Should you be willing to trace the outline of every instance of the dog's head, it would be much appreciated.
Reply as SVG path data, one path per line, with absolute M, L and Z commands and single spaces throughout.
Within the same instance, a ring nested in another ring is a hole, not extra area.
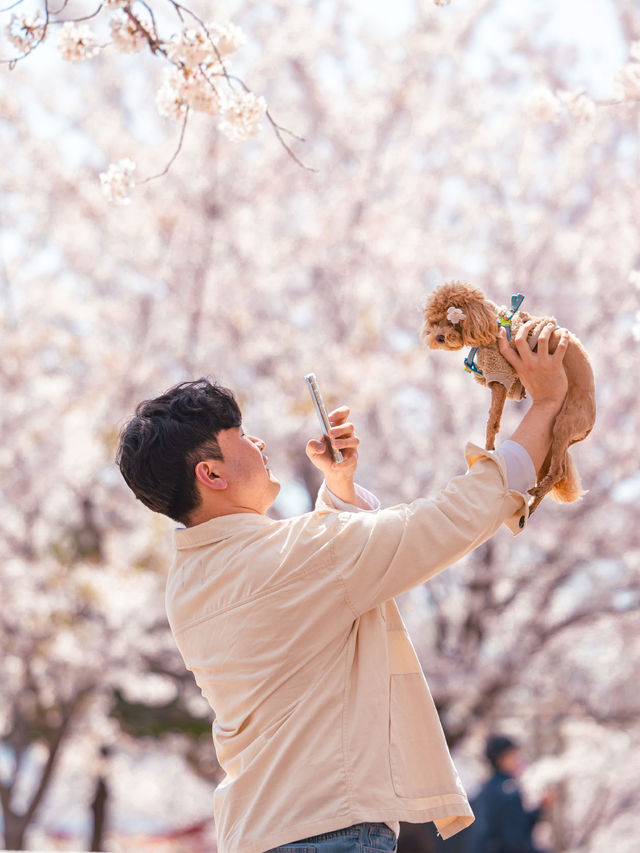
M 430 349 L 458 350 L 466 346 L 485 346 L 491 344 L 497 338 L 497 308 L 493 303 L 486 299 L 481 291 L 466 283 L 454 281 L 445 284 L 434 290 L 428 299 L 424 309 L 424 319 L 421 336 Z

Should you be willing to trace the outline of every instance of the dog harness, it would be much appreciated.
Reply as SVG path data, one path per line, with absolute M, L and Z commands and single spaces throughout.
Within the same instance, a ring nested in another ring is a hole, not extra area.
M 525 297 L 522 293 L 518 293 L 511 296 L 511 310 L 507 315 L 498 317 L 498 326 L 506 328 L 507 340 L 511 341 L 511 321 L 519 309 Z M 464 369 L 468 372 L 472 372 L 483 376 L 483 372 L 475 365 L 475 360 L 479 347 L 472 347 L 464 361 Z

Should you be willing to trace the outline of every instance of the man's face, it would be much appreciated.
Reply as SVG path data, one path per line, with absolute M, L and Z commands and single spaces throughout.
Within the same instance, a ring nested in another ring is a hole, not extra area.
M 498 768 L 504 773 L 512 777 L 519 777 L 522 773 L 525 767 L 525 763 L 520 748 L 511 748 L 502 753 L 498 760 Z
M 268 466 L 268 457 L 264 454 L 265 444 L 262 439 L 246 434 L 243 425 L 220 431 L 217 436 L 218 443 L 223 455 L 223 461 L 216 462 L 216 469 L 227 482 L 228 495 L 236 505 L 258 513 L 265 513 L 273 503 L 280 489 L 280 484 Z

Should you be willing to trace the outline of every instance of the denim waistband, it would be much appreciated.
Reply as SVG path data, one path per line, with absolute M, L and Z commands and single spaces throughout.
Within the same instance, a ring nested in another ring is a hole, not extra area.
M 368 837 L 378 837 L 385 836 L 395 840 L 397 836 L 394 831 L 385 823 L 376 823 L 366 822 L 303 839 L 300 842 L 312 843 L 343 836 L 355 838 L 359 838 L 362 836 L 364 841 Z

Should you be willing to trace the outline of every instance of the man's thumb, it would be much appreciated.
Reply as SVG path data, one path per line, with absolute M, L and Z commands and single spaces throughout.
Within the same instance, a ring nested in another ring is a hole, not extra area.
M 311 439 L 309 441 L 307 446 L 308 450 L 316 454 L 322 454 L 326 448 L 325 444 L 323 442 Z

